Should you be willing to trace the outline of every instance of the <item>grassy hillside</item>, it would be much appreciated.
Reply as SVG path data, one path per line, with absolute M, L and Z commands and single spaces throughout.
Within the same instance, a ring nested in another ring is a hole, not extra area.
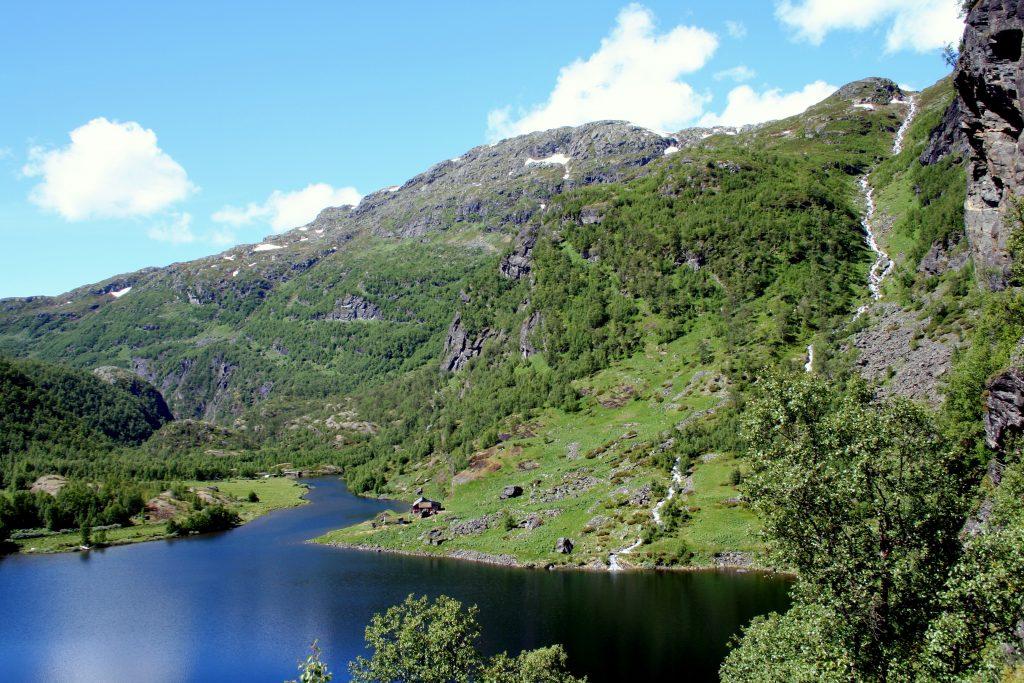
M 140 447 L 118 451 L 105 468 L 82 459 L 28 458 L 32 467 L 100 478 L 113 471 L 150 479 L 229 477 L 290 466 L 336 465 L 356 492 L 414 498 L 419 492 L 444 500 L 444 515 L 410 524 L 361 525 L 320 540 L 438 553 L 508 554 L 523 562 L 605 566 L 612 553 L 643 539 L 619 564 L 662 565 L 762 562 L 758 523 L 736 485 L 747 471 L 737 429 L 753 382 L 770 370 L 802 371 L 810 341 L 841 384 L 857 364 L 850 338 L 874 317 L 850 324 L 855 310 L 869 299 L 865 280 L 874 257 L 864 244 L 859 179 L 869 172 L 890 226 L 880 237 L 897 258 L 897 272 L 887 283 L 886 299 L 924 310 L 942 293 L 946 315 L 930 315 L 934 325 L 969 320 L 968 269 L 921 276 L 917 264 L 933 245 L 954 238 L 964 172 L 954 160 L 923 168 L 916 158 L 949 99 L 948 81 L 918 96 L 921 114 L 909 131 L 903 153 L 891 158 L 894 134 L 908 111 L 893 83 L 872 79 L 855 83 L 799 116 L 742 131 L 688 131 L 675 141 L 614 123 L 516 138 L 437 166 L 394 191 L 371 194 L 358 209 L 327 210 L 316 222 L 254 247 L 240 247 L 208 259 L 116 278 L 54 299 L 7 300 L 0 318 L 0 350 L 43 358 L 66 358 L 80 368 L 112 363 L 153 381 L 181 419 Z M 574 160 L 565 168 L 528 163 L 565 147 Z M 571 537 L 577 548 L 568 557 L 554 552 L 557 538 Z M 520 498 L 500 499 L 507 485 L 524 489 Z M 677 494 L 659 510 L 660 525 L 651 511 L 673 489 Z M 441 371 L 454 357 L 456 372 Z
M 906 107 L 877 97 L 876 83 L 857 84 L 804 114 L 737 135 L 716 135 L 650 166 L 634 181 L 572 191 L 554 199 L 540 222 L 530 281 L 487 291 L 462 306 L 478 329 L 518 330 L 535 313 L 543 321 L 531 335 L 538 354 L 524 360 L 510 349 L 519 340 L 495 338 L 467 370 L 440 387 L 445 400 L 415 414 L 383 391 L 370 392 L 376 406 L 401 405 L 401 410 L 379 409 L 374 421 L 391 426 L 353 451 L 365 458 L 352 482 L 367 490 L 396 492 L 410 499 L 419 491 L 442 500 L 448 510 L 439 516 L 405 525 L 390 519 L 325 535 L 321 542 L 366 545 L 441 554 L 509 554 L 524 562 L 605 566 L 611 554 L 642 538 L 646 542 L 618 562 L 642 566 L 762 562 L 757 522 L 733 482 L 745 472 L 737 425 L 751 383 L 771 368 L 802 369 L 806 342 L 820 338 L 824 357 L 839 348 L 857 306 L 868 300 L 865 283 L 871 259 L 864 245 L 858 177 L 873 170 L 891 194 L 894 176 L 937 175 L 951 188 L 938 208 L 927 190 L 891 212 L 901 220 L 934 223 L 935 213 L 963 196 L 960 168 L 948 161 L 936 170 L 919 170 L 916 158 L 950 89 L 946 82 L 919 97 L 926 117 L 910 128 L 905 152 L 886 162 Z M 681 459 L 685 493 L 661 509 L 673 518 L 659 526 L 651 511 L 672 484 L 670 470 L 677 456 Z M 569 557 L 555 552 L 555 541 L 564 535 L 577 545 Z M 501 490 L 516 484 L 524 489 L 522 498 L 500 500 Z M 416 383 L 408 378 L 392 390 L 417 396 Z M 938 233 L 918 233 L 918 244 L 939 238 Z M 560 487 L 572 494 L 552 501 Z

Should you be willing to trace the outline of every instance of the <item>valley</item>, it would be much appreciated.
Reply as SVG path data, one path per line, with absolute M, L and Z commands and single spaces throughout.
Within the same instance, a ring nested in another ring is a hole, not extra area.
M 58 295 L 0 298 L 0 586 L 6 615 L 0 657 L 21 679 L 39 678 L 38 649 L 68 678 L 67 661 L 93 666 L 94 677 L 182 680 L 286 675 L 283 665 L 313 642 L 301 679 L 327 683 L 324 655 L 356 680 L 574 681 L 684 679 L 752 683 L 783 681 L 1014 681 L 1024 676 L 1024 265 L 1024 102 L 1024 13 L 1014 0 L 955 2 L 966 32 L 942 53 L 953 73 L 920 90 L 874 75 L 836 87 L 819 80 L 804 89 L 821 100 L 747 126 L 718 125 L 744 96 L 767 108 L 799 94 L 737 85 L 723 113 L 682 117 L 710 124 L 665 132 L 611 119 L 524 133 L 537 110 L 492 110 L 488 128 L 509 134 L 437 162 L 403 182 L 366 194 L 322 184 L 301 191 L 354 199 L 282 226 L 276 189 L 265 204 L 227 205 L 210 220 L 273 225 L 272 235 L 199 258 L 120 274 Z M 85 610 L 119 638 L 82 653 L 66 630 Z M 602 49 L 653 22 L 647 9 L 632 5 Z M 117 626 L 147 599 L 157 639 Z M 580 61 L 560 72 L 560 86 L 595 64 Z M 24 635 L 36 628 L 53 635 L 45 648 Z M 780 2 L 775 17 L 785 24 L 795 5 Z M 747 66 L 720 77 L 754 79 Z M 893 32 L 910 10 L 896 4 Z

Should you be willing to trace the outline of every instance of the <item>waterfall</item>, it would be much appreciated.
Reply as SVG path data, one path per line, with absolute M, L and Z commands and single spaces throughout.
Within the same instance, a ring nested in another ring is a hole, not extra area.
M 652 510 L 652 516 L 656 524 L 660 525 L 663 523 L 661 517 L 660 512 L 663 506 L 674 497 L 681 488 L 683 483 L 683 478 L 681 470 L 681 458 L 677 457 L 672 470 L 672 481 L 669 487 L 666 497 L 658 502 Z M 624 568 L 618 563 L 618 555 L 627 555 L 631 553 L 642 544 L 642 538 L 622 549 L 609 554 L 609 571 L 620 571 Z
M 881 298 L 881 287 L 884 280 L 892 271 L 895 264 L 886 252 L 879 247 L 874 226 L 874 219 L 876 208 L 874 197 L 874 190 L 869 181 L 870 172 L 861 177 L 859 183 L 865 203 L 865 211 L 861 223 L 867 245 L 875 255 L 875 260 L 869 272 L 868 287 L 872 302 Z M 892 104 L 903 104 L 908 106 L 908 113 L 896 133 L 892 149 L 894 156 L 902 151 L 906 135 L 917 111 L 916 98 L 911 96 L 909 100 L 893 100 Z M 854 316 L 854 320 L 867 311 L 870 304 L 864 304 L 858 308 Z

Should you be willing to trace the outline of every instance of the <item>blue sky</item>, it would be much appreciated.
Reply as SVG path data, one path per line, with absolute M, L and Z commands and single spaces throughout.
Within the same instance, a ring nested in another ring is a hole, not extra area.
M 0 261 L 0 297 L 55 293 L 137 268 L 196 258 L 303 223 L 325 205 L 357 201 L 360 194 L 401 182 L 436 162 L 503 135 L 602 118 L 626 118 L 663 131 L 701 123 L 746 123 L 793 113 L 846 82 L 877 74 L 920 89 L 946 74 L 939 47 L 957 36 L 956 0 L 774 0 L 607 2 L 523 2 L 512 3 L 198 2 L 47 2 L 7 4 L 0 30 Z

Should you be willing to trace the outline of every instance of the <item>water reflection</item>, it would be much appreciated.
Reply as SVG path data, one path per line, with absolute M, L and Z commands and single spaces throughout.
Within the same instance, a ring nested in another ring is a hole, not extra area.
M 780 580 L 749 574 L 620 573 L 546 572 L 325 548 L 303 543 L 316 534 L 372 516 L 388 504 L 350 496 L 336 479 L 315 480 L 308 506 L 270 515 L 231 532 L 189 539 L 148 543 L 80 554 L 10 557 L 0 562 L 0 677 L 4 681 L 72 680 L 95 681 L 281 680 L 294 676 L 295 665 L 313 639 L 319 639 L 329 663 L 341 674 L 347 661 L 363 653 L 362 630 L 372 614 L 402 600 L 408 594 L 449 595 L 480 606 L 486 648 L 492 652 L 564 642 L 573 668 L 595 681 L 672 679 L 678 681 L 712 681 L 730 635 L 754 615 L 786 606 L 786 584 Z

